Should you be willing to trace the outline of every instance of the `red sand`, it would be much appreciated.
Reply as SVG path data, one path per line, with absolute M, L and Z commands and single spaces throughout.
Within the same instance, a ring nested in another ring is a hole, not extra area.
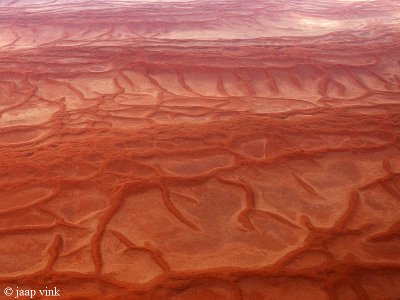
M 399 34 L 400 6 L 398 1 L 280 1 L 203 1 L 173 2 L 2 0 L 0 8 L 0 298 L 5 287 L 28 289 L 58 288 L 63 299 L 400 299 L 400 41 Z

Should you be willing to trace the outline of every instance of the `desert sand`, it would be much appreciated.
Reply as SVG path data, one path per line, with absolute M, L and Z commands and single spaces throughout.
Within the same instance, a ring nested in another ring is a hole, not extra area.
M 400 294 L 400 2 L 393 0 L 360 1 L 328 0 L 166 1 L 2 0 L 0 8 L 0 298 L 14 298 L 18 290 L 36 290 L 36 299 L 50 299 L 37 294 L 40 289 L 58 288 L 61 299 L 317 299 L 346 299 L 399 300 Z M 8 297 L 2 291 L 9 286 L 14 293 Z

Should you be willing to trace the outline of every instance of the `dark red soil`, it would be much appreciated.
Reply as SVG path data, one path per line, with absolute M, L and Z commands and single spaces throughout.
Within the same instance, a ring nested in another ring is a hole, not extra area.
M 0 9 L 0 298 L 5 287 L 25 289 L 59 288 L 64 299 L 400 299 L 400 38 L 399 33 L 400 5 L 398 1 L 274 1 L 203 1 L 147 3 L 124 1 L 18 1 L 2 0 Z

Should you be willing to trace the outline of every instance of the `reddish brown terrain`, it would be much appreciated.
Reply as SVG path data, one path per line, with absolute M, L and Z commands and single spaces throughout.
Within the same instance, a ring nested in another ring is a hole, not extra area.
M 0 9 L 0 299 L 14 299 L 18 290 L 60 289 L 59 298 L 36 295 L 34 299 L 275 299 L 341 299 L 400 300 L 400 2 L 396 0 L 357 1 L 333 0 L 159 1 L 1 0 Z M 3 292 L 8 286 L 15 292 L 8 298 Z

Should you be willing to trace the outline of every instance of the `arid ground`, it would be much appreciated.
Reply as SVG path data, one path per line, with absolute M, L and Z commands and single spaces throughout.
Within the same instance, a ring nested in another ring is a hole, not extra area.
M 23 290 L 36 290 L 35 299 L 192 299 L 293 300 L 351 299 L 400 300 L 400 0 L 355 1 L 346 0 L 197 0 L 193 1 L 65 0 L 1 0 L 0 5 L 0 299 L 31 299 Z M 60 297 L 43 297 L 38 291 L 46 288 L 59 290 Z

